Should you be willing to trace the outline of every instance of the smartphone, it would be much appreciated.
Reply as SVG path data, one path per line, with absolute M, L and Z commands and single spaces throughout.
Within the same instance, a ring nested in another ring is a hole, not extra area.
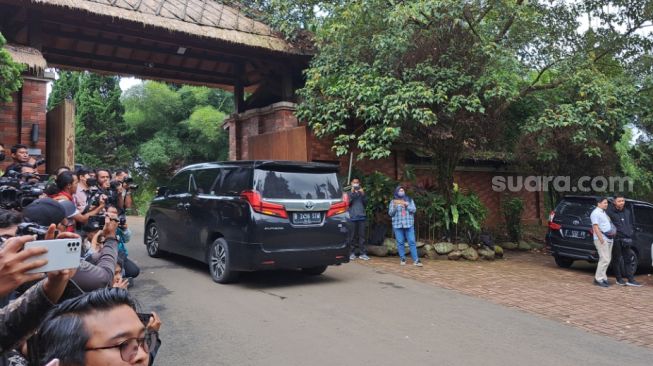
M 30 262 L 41 259 L 49 260 L 47 264 L 29 271 L 26 273 L 41 273 L 66 269 L 78 268 L 81 260 L 81 239 L 77 238 L 71 239 L 66 239 L 42 240 L 29 242 L 25 244 L 24 248 L 27 249 L 35 247 L 44 247 L 48 248 L 48 252 L 44 254 L 26 259 Z
M 152 316 L 152 314 L 150 313 L 137 313 L 138 316 L 142 323 L 146 325 L 150 322 L 149 321 Z

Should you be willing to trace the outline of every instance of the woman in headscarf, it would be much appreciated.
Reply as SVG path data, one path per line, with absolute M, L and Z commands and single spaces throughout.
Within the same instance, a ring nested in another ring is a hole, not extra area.
M 400 185 L 396 189 L 394 193 L 394 198 L 390 203 L 388 212 L 392 219 L 392 224 L 397 244 L 398 253 L 401 260 L 400 264 L 404 266 L 406 262 L 404 246 L 406 241 L 408 242 L 412 259 L 414 265 L 420 267 L 422 266 L 417 253 L 414 228 L 414 215 L 416 211 L 416 207 L 413 199 L 407 196 L 405 191 L 405 187 Z

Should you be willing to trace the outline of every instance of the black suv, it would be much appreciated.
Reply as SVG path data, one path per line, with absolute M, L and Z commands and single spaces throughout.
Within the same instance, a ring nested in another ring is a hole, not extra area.
M 593 242 L 593 235 L 590 214 L 596 207 L 597 197 L 591 196 L 566 196 L 560 201 L 555 210 L 550 213 L 546 241 L 558 266 L 565 268 L 569 268 L 575 260 L 586 260 L 590 262 L 597 262 L 599 258 Z M 653 205 L 649 203 L 626 199 L 626 205 L 634 215 L 633 222 L 634 229 L 633 246 L 624 251 L 624 256 L 633 256 L 633 274 L 637 271 L 638 266 L 649 268 L 651 264 L 651 253 L 653 241 Z M 611 199 L 609 205 L 613 206 Z
M 347 195 L 343 195 L 337 176 L 338 166 L 330 164 L 275 161 L 237 161 L 219 163 L 204 163 L 183 167 L 170 181 L 168 186 L 159 188 L 146 216 L 144 240 L 149 256 L 156 257 L 163 252 L 170 252 L 200 260 L 208 264 L 213 280 L 220 283 L 234 281 L 240 271 L 298 268 L 309 274 L 321 274 L 330 265 L 349 262 Z

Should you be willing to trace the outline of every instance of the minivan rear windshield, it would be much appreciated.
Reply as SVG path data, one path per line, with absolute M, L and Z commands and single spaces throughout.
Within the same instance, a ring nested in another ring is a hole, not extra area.
M 589 217 L 596 206 L 596 201 L 593 199 L 563 199 L 557 207 L 556 210 L 556 214 L 562 216 L 568 216 L 580 218 L 580 219 L 589 218 Z
M 342 195 L 336 173 L 330 172 L 326 173 L 318 172 L 314 173 L 306 172 L 288 172 L 273 170 L 266 170 L 256 169 L 254 175 L 254 189 L 261 193 L 264 198 L 281 199 L 334 199 L 341 198 Z

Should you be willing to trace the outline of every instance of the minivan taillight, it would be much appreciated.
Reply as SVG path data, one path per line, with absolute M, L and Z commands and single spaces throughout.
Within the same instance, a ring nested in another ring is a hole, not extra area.
M 284 206 L 280 204 L 271 203 L 263 201 L 262 197 L 260 193 L 254 190 L 249 190 L 241 192 L 241 197 L 249 203 L 254 211 L 265 215 L 274 216 L 282 218 L 288 218 L 288 216 Z
M 348 195 L 344 192 L 342 199 L 342 201 L 335 203 L 333 203 L 327 213 L 327 217 L 329 217 L 344 213 L 348 210 L 349 206 L 349 199 Z
M 549 220 L 548 225 L 549 229 L 554 230 L 559 230 L 561 229 L 561 225 L 554 222 L 553 221 L 553 220 L 555 216 L 555 211 L 551 211 L 549 216 Z

